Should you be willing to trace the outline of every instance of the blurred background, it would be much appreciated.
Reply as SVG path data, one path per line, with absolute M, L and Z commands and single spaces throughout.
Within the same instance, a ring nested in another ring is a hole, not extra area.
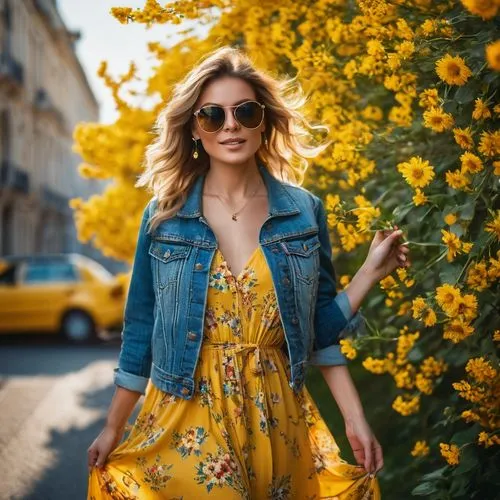
M 107 256 L 90 241 L 84 242 L 78 239 L 70 200 L 77 197 L 87 199 L 104 191 L 110 180 L 81 177 L 77 168 L 83 158 L 73 150 L 73 131 L 78 122 L 113 123 L 117 114 L 113 98 L 96 72 L 102 60 L 112 58 L 114 71 L 126 70 L 130 60 L 135 58 L 147 74 L 146 43 L 151 36 L 158 37 L 158 30 L 147 31 L 138 26 L 125 31 L 108 12 L 115 2 L 92 0 L 0 0 L 0 406 L 0 498 L 62 499 L 86 497 L 86 450 L 102 426 L 104 414 L 112 394 L 112 371 L 119 351 L 119 338 L 130 263 Z

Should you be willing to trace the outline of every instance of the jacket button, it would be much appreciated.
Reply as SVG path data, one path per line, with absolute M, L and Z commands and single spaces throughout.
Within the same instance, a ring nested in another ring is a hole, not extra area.
M 181 390 L 181 393 L 185 395 L 189 394 L 190 391 L 189 390 L 187 387 L 183 387 Z
M 290 281 L 286 276 L 282 281 L 284 285 L 289 285 L 290 283 Z
M 197 270 L 199 270 L 203 269 L 203 264 L 199 263 L 198 262 L 195 266 L 196 271 Z
M 196 340 L 197 338 L 197 334 L 194 332 L 190 331 L 188 334 L 188 339 L 191 340 Z
M 306 251 L 308 249 L 308 245 L 304 243 L 303 245 L 303 249 Z
M 297 317 L 293 317 L 291 321 L 293 324 L 297 324 L 298 323 L 298 319 Z
M 168 258 L 171 254 L 171 252 L 172 251 L 169 250 L 165 251 L 165 252 L 163 256 L 165 257 L 163 258 Z

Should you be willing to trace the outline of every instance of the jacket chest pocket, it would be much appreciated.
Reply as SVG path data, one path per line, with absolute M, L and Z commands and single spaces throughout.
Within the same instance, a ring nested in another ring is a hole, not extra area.
M 152 258 L 151 259 L 153 278 L 156 286 L 161 289 L 166 288 L 171 285 L 176 283 L 180 278 L 185 264 L 192 248 L 188 245 L 177 242 L 161 241 L 153 239 L 149 248 L 149 254 Z
M 319 253 L 320 243 L 317 234 L 314 234 L 294 240 L 282 241 L 281 243 L 288 258 L 292 271 L 298 280 L 308 285 L 312 285 L 317 282 L 319 270 Z

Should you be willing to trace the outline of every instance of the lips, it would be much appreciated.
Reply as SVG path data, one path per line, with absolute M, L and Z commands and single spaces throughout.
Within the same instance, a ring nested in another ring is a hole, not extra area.
M 236 144 L 240 144 L 244 142 L 246 142 L 246 140 L 241 138 L 233 138 L 231 139 L 227 139 L 221 142 L 221 144 L 227 145 L 229 144 L 233 145 Z

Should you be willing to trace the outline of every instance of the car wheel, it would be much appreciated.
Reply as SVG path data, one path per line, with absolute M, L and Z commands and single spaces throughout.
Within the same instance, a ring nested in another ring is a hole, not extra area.
M 70 311 L 65 314 L 62 321 L 61 333 L 66 339 L 72 342 L 87 342 L 95 339 L 96 337 L 95 325 L 91 317 L 87 313 L 77 310 Z

